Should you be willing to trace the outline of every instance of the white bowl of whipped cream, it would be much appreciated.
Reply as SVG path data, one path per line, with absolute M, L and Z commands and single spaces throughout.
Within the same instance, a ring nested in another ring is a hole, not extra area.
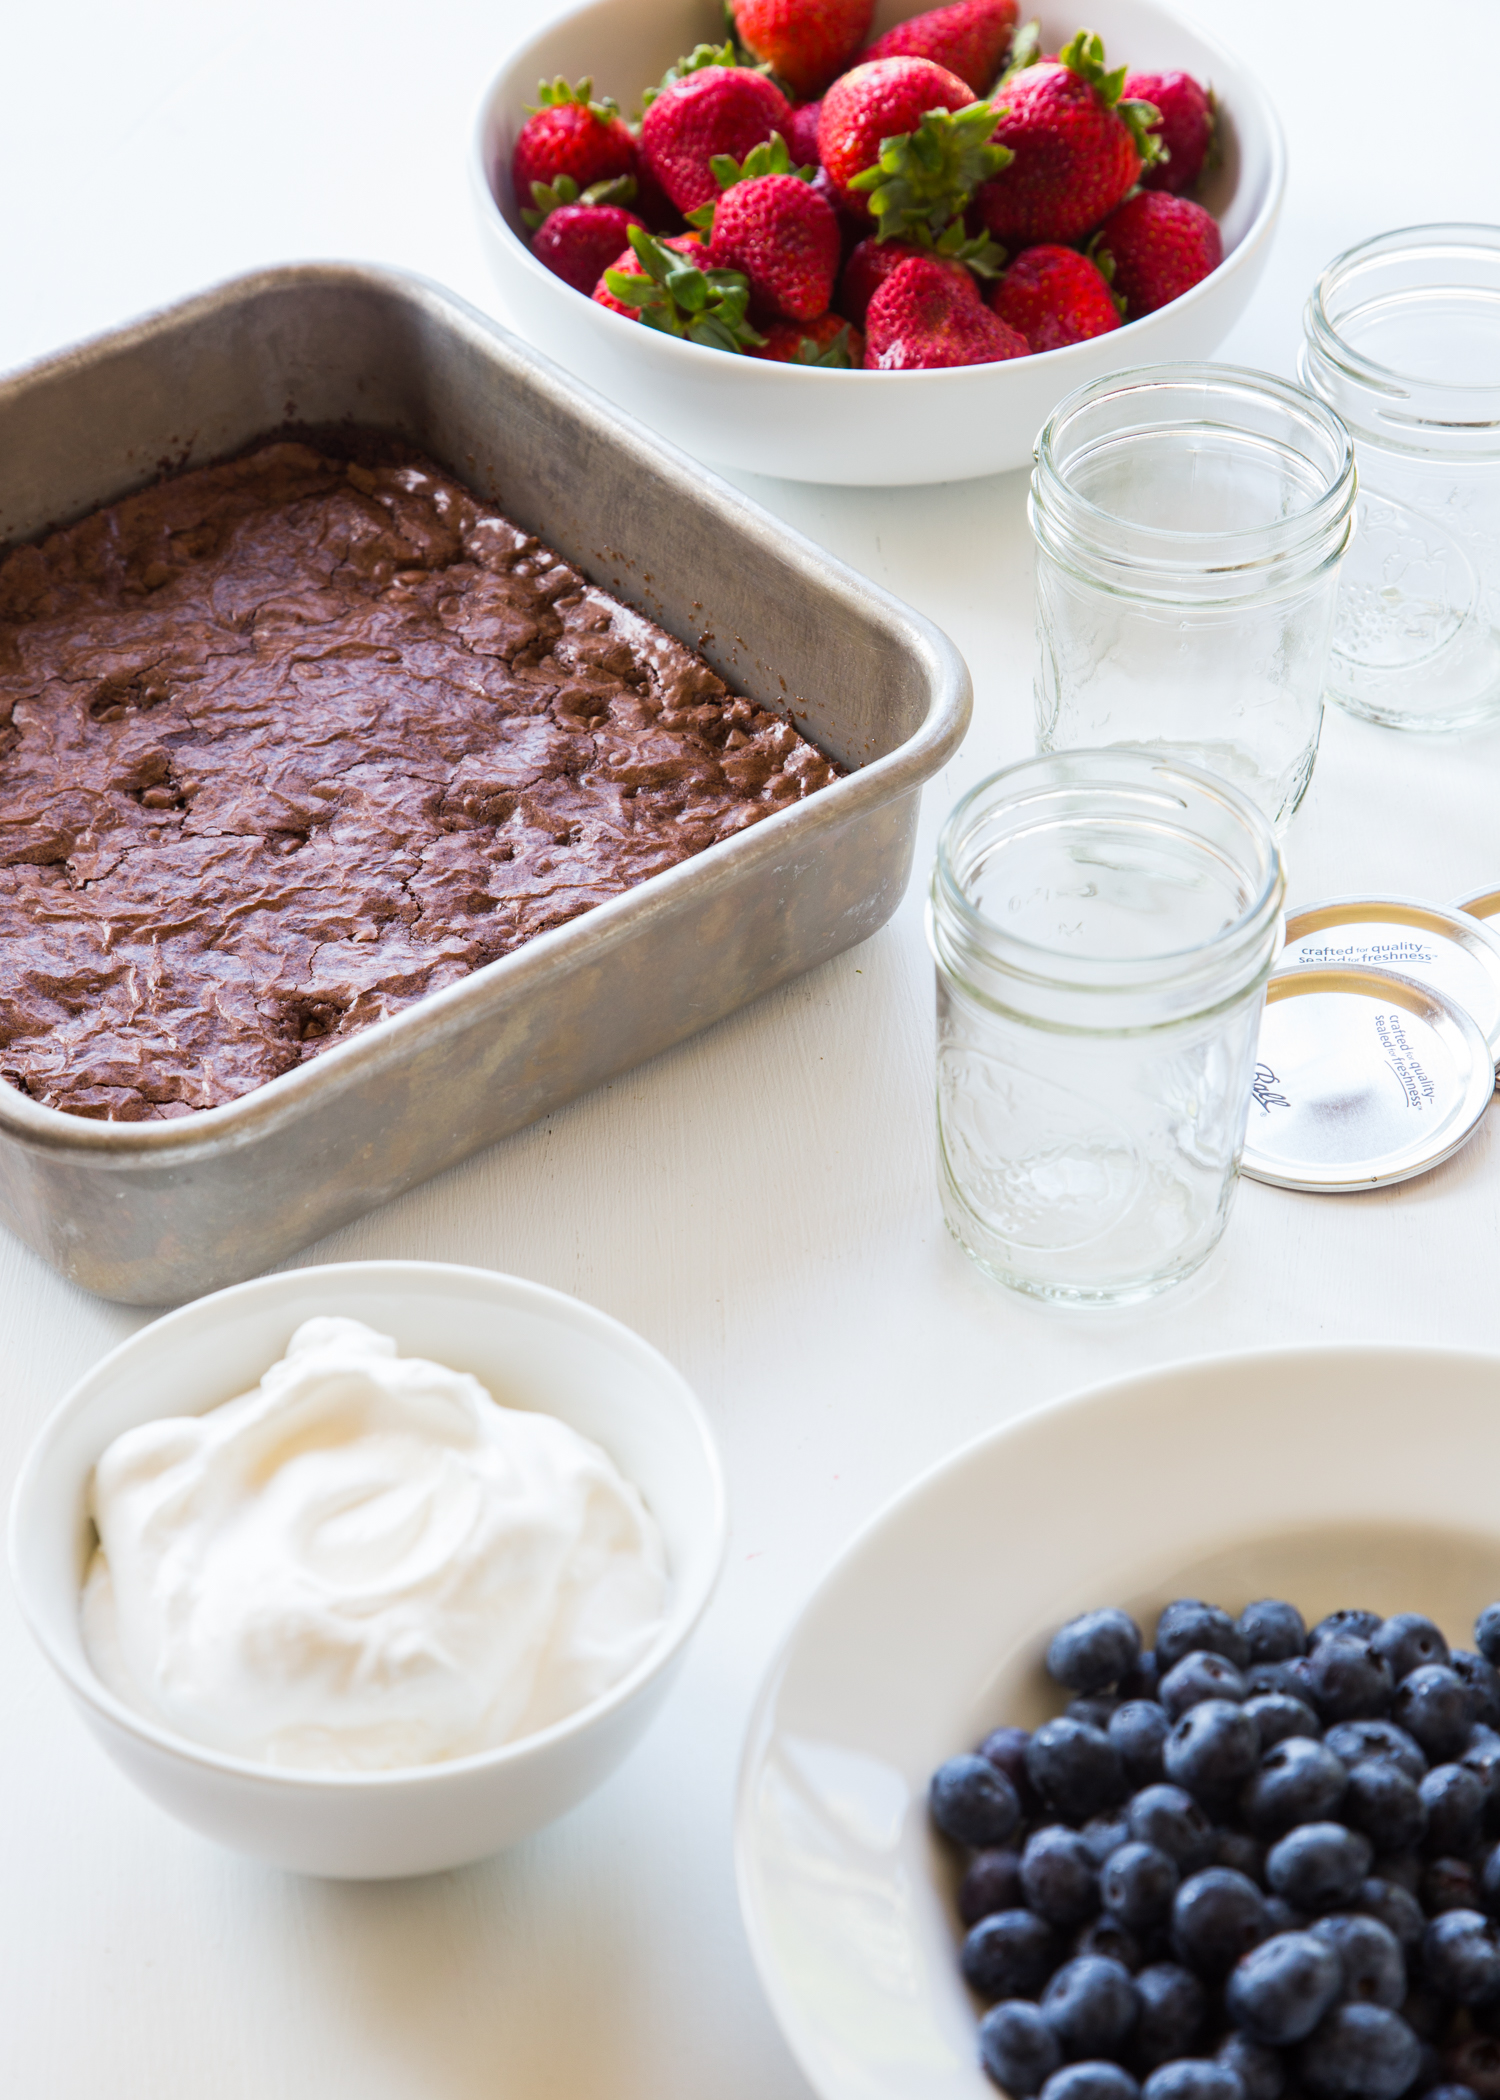
M 662 1701 L 721 1568 L 728 1530 L 719 1460 L 701 1408 L 677 1371 L 631 1330 L 578 1300 L 521 1279 L 446 1264 L 370 1262 L 295 1270 L 218 1292 L 151 1324 L 101 1361 L 62 1401 L 27 1456 L 11 1512 L 11 1565 L 22 1612 L 93 1733 L 128 1776 L 166 1811 L 219 1842 L 301 1872 L 341 1878 L 382 1878 L 436 1871 L 485 1857 L 556 1819 L 600 1784 L 631 1748 Z

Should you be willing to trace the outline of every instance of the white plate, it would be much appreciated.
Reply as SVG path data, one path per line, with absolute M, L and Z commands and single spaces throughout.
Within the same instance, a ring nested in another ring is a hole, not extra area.
M 959 1978 L 954 1866 L 928 1832 L 924 1791 L 933 1768 L 1004 1722 L 1032 1725 L 1064 1703 L 1040 1667 L 1050 1633 L 1073 1613 L 1107 1602 L 1126 1605 L 1146 1622 L 1174 1595 L 1202 1595 L 1236 1610 L 1258 1595 L 1289 1595 L 1311 1620 L 1342 1605 L 1425 1611 L 1465 1645 L 1477 1610 L 1500 1595 L 1500 1357 L 1434 1350 L 1341 1347 L 1258 1352 L 1159 1369 L 1050 1406 L 976 1442 L 911 1487 L 857 1537 L 814 1593 L 768 1677 L 749 1728 L 736 1809 L 737 1871 L 750 1944 L 773 2009 L 804 2072 L 823 2100 L 997 2100 L 976 2059 L 977 2011 Z
M 1105 40 L 1108 60 L 1143 70 L 1185 69 L 1215 87 L 1225 152 L 1200 198 L 1220 221 L 1226 259 L 1207 279 L 1160 311 L 1091 341 L 1009 362 L 899 374 L 806 369 L 717 352 L 623 319 L 578 294 L 536 260 L 527 243 L 509 178 L 514 139 L 540 79 L 593 77 L 596 92 L 614 94 L 627 116 L 672 61 L 701 41 L 722 41 L 723 15 L 718 0 L 590 0 L 513 51 L 483 97 L 470 150 L 470 185 L 485 251 L 506 315 L 525 336 L 594 388 L 699 458 L 796 480 L 862 485 L 958 481 L 1029 464 L 1039 428 L 1065 394 L 1108 373 L 1155 362 L 1202 359 L 1212 354 L 1250 300 L 1269 251 L 1285 184 L 1285 148 L 1277 119 L 1261 86 L 1221 47 L 1158 0 L 1092 0 L 1086 20 Z M 1077 30 L 1079 15 L 1065 0 L 1042 0 L 1040 13 L 1046 49 Z M 923 0 L 879 0 L 874 33 L 920 10 Z

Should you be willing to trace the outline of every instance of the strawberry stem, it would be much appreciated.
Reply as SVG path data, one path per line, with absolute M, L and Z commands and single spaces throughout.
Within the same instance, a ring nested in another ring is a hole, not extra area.
M 882 140 L 877 163 L 853 178 L 849 187 L 866 194 L 881 240 L 919 238 L 923 231 L 935 242 L 962 210 L 978 185 L 1006 167 L 1015 156 L 1006 148 L 990 141 L 1002 112 L 987 102 L 976 102 L 957 111 L 937 109 L 924 112 L 915 131 Z
M 638 188 L 634 176 L 628 174 L 601 180 L 580 193 L 575 178 L 563 172 L 551 185 L 535 180 L 531 186 L 533 208 L 522 209 L 521 216 L 524 223 L 535 232 L 555 210 L 578 203 L 586 205 L 627 205 L 635 200 Z
M 740 271 L 704 270 L 637 227 L 631 227 L 627 236 L 644 276 L 612 269 L 605 272 L 604 283 L 614 298 L 635 309 L 646 326 L 717 349 L 736 352 L 761 345 L 767 340 L 750 326 L 745 317 L 749 296 L 748 280 Z

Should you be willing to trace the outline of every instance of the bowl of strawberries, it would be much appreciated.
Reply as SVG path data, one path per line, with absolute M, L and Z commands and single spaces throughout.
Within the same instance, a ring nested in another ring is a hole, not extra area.
M 472 186 L 486 252 L 508 319 L 563 366 L 690 453 L 717 464 L 801 480 L 884 486 L 964 479 L 1027 465 L 1046 416 L 1075 387 L 1130 366 L 1209 356 L 1246 306 L 1266 259 L 1284 189 L 1286 151 L 1264 91 L 1223 49 L 1155 0 L 1090 0 L 1084 27 L 1073 0 L 1044 0 L 1038 21 L 1020 20 L 1020 0 L 959 0 L 925 11 L 899 0 L 686 0 L 590 0 L 518 48 L 485 93 L 471 147 Z

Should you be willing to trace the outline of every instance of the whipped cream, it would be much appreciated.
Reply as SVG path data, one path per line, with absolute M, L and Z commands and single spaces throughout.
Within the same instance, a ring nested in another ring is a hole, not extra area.
M 99 1538 L 82 1593 L 82 1630 L 90 1661 L 108 1687 L 145 1717 L 212 1748 L 273 1766 L 377 1771 L 462 1757 L 538 1731 L 600 1697 L 648 1653 L 663 1621 L 669 1583 L 662 1539 L 639 1494 L 600 1449 L 551 1416 L 501 1407 L 474 1377 L 397 1353 L 394 1341 L 349 1318 L 309 1319 L 256 1389 L 194 1418 L 159 1419 L 122 1434 L 96 1464 L 89 1501 Z

